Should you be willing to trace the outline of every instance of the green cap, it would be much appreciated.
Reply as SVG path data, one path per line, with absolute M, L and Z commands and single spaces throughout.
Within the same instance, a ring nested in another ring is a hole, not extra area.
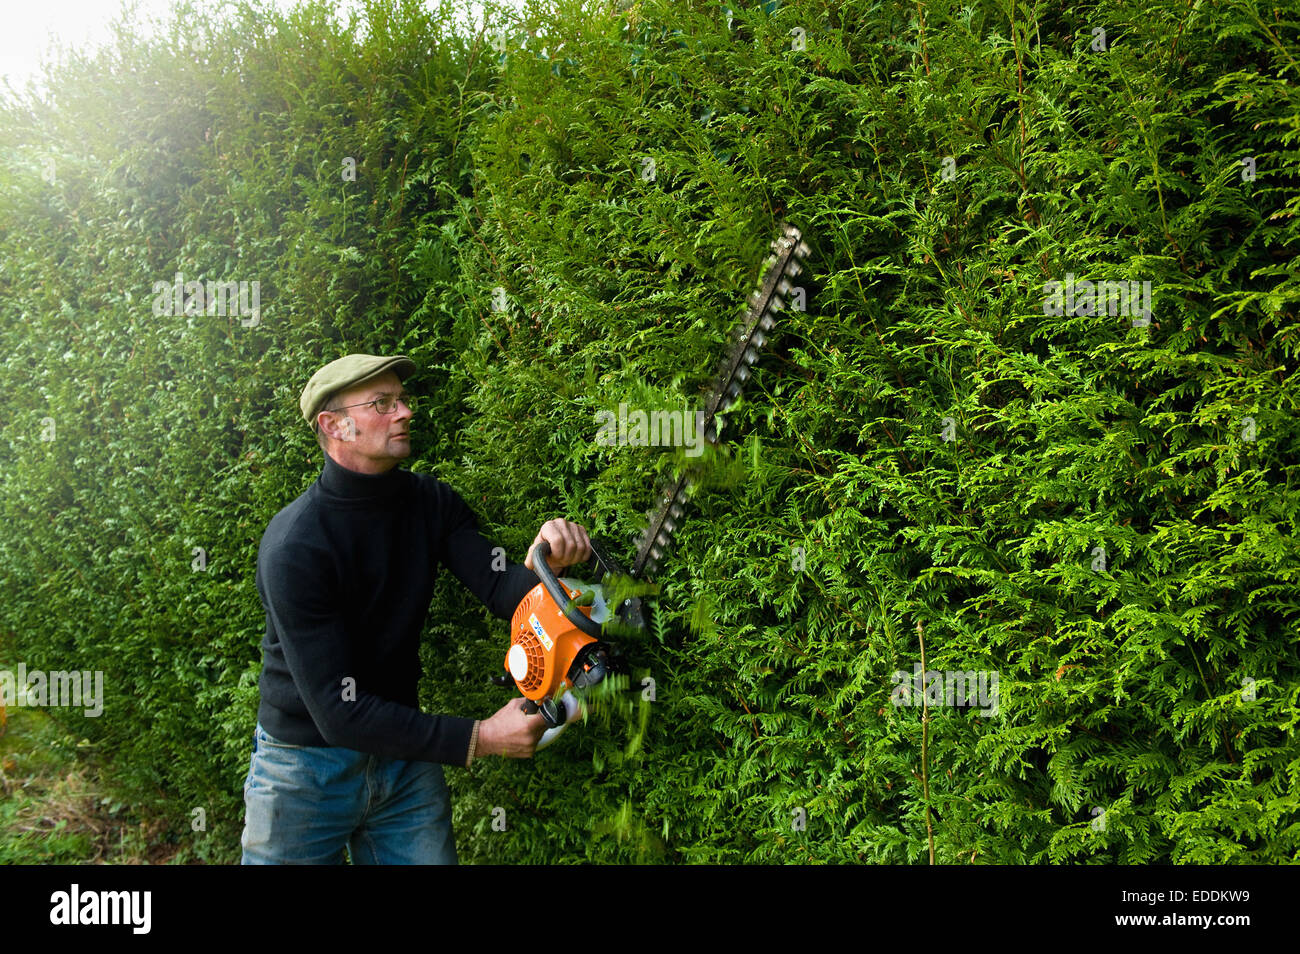
M 416 371 L 416 365 L 406 356 L 385 357 L 366 354 L 349 354 L 328 364 L 316 372 L 308 382 L 300 397 L 300 408 L 304 418 L 314 431 L 316 415 L 324 408 L 325 399 L 333 392 L 348 389 L 371 378 L 391 370 L 402 380 Z

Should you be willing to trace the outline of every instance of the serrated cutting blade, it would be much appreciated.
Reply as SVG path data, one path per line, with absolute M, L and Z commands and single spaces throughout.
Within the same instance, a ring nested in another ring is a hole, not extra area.
M 782 223 L 780 237 L 772 242 L 773 254 L 768 257 L 758 288 L 747 297 L 747 313 L 731 333 L 729 346 L 704 402 L 702 428 L 706 441 L 717 444 L 717 417 L 735 404 L 759 359 L 762 348 L 769 339 L 778 313 L 786 307 L 795 290 L 790 281 L 801 273 L 810 250 L 796 227 Z M 679 526 L 694 478 L 694 470 L 689 468 L 662 483 L 646 528 L 640 538 L 631 572 L 632 577 L 642 579 L 657 573 L 661 560 L 671 548 L 674 535 Z

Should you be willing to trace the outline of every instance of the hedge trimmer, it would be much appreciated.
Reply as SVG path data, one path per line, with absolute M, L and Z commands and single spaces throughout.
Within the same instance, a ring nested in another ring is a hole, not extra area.
M 541 713 L 548 727 L 536 748 L 547 747 L 582 712 L 581 696 L 614 672 L 626 672 L 617 647 L 602 638 L 603 627 L 613 618 L 632 630 L 646 630 L 646 610 L 639 595 L 623 599 L 611 615 L 603 587 L 621 579 L 642 580 L 657 572 L 660 561 L 670 548 L 686 504 L 689 489 L 699 475 L 696 468 L 688 468 L 662 485 L 628 574 L 610 555 L 605 541 L 592 539 L 592 558 L 584 568 L 586 576 L 599 576 L 603 583 L 588 584 L 572 577 L 557 578 L 546 561 L 550 546 L 543 540 L 534 550 L 534 565 L 541 582 L 527 593 L 514 612 L 511 624 L 511 642 L 505 658 L 506 675 L 492 680 L 503 687 L 513 681 L 524 696 L 523 711 Z M 809 249 L 796 228 L 783 224 L 782 236 L 775 241 L 758 288 L 749 296 L 747 313 L 733 332 L 731 344 L 705 400 L 701 424 L 705 441 L 717 445 L 718 417 L 737 401 L 786 300 L 794 292 L 789 279 L 799 276 Z

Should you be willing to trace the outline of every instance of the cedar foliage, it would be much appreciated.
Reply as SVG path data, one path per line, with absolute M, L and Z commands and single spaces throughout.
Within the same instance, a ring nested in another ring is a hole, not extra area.
M 354 24 L 311 2 L 294 13 L 186 9 L 158 42 L 120 34 L 114 52 L 72 60 L 50 77 L 53 96 L 6 104 L 0 124 L 0 329 L 6 411 L 0 430 L 1 665 L 105 670 L 105 715 L 56 712 L 99 747 L 133 797 L 170 816 L 201 858 L 236 859 L 264 620 L 253 582 L 257 543 L 268 520 L 316 478 L 321 457 L 295 403 L 314 369 L 346 351 L 409 354 L 423 370 L 412 460 L 458 489 L 516 561 L 543 520 L 562 515 L 631 547 L 660 476 L 681 460 L 663 449 L 596 446 L 596 410 L 692 406 L 708 382 L 780 218 L 799 226 L 814 249 L 806 312 L 790 311 L 728 424 L 663 575 L 655 628 L 626 645 L 656 701 L 606 706 L 531 763 L 490 760 L 449 772 L 463 861 L 927 862 L 971 863 L 1274 863 L 1298 858 L 1296 430 L 1298 140 L 1297 9 L 1292 2 L 830 3 L 572 2 L 488 13 L 489 30 L 457 26 L 451 8 L 369 0 Z M 487 715 L 505 700 L 483 677 L 500 669 L 506 630 L 445 576 L 430 613 L 422 689 L 427 710 Z M 931 670 L 998 672 L 999 711 L 891 705 L 892 674 L 921 661 Z M 152 284 L 189 277 L 261 281 L 261 319 L 152 315 Z M 1045 284 L 1066 279 L 1152 282 L 1150 325 L 1120 314 L 1045 314 Z M 207 832 L 186 825 L 194 806 L 207 808 Z

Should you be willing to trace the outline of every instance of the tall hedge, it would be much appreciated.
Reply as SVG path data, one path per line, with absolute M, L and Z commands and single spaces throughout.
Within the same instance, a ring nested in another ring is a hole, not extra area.
M 706 388 L 781 220 L 799 226 L 812 249 L 801 309 L 789 309 L 705 468 L 675 550 L 659 575 L 653 628 L 620 639 L 653 701 L 629 694 L 530 762 L 489 760 L 449 773 L 464 861 L 1277 863 L 1298 858 L 1297 441 L 1298 12 L 1295 5 L 1251 2 L 956 3 L 549 3 L 467 24 L 449 7 L 371 0 L 355 24 L 308 3 L 294 13 L 185 11 L 156 41 L 121 32 L 113 51 L 65 64 L 40 95 L 6 105 L 0 123 L 0 387 L 0 564 L 10 598 L 0 603 L 0 667 L 103 669 L 108 699 L 100 719 L 60 712 L 145 807 L 171 816 L 176 838 L 210 861 L 236 859 L 264 620 L 253 581 L 257 544 L 268 520 L 316 478 L 322 458 L 295 405 L 314 369 L 346 351 L 409 354 L 422 368 L 413 467 L 452 483 L 516 561 L 545 519 L 564 515 L 613 540 L 627 560 L 660 478 L 685 462 L 680 451 L 597 444 L 597 411 L 693 406 Z M 484 679 L 501 668 L 506 628 L 445 575 L 428 618 L 422 701 L 428 710 L 486 717 L 507 698 Z M 155 315 L 153 286 L 175 277 L 261 282 L 259 316 Z M 924 653 L 925 670 L 996 676 L 997 711 L 905 691 Z M 1150 313 L 1089 307 L 1086 281 L 1149 289 Z M 1059 308 L 1052 291 L 1067 281 L 1078 297 Z

